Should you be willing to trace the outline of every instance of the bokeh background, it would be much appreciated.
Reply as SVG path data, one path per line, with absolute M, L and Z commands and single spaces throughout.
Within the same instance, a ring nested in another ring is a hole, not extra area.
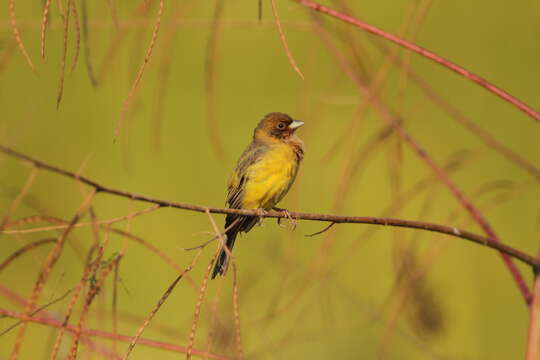
M 56 108 L 65 32 L 62 17 L 68 2 L 52 1 L 44 61 L 39 57 L 42 2 L 15 2 L 16 19 L 25 45 L 39 75 L 33 73 L 16 46 L 6 3 L 0 11 L 0 143 L 43 161 L 82 174 L 104 185 L 168 200 L 219 207 L 224 204 L 227 179 L 259 119 L 268 112 L 283 111 L 307 123 L 299 132 L 306 145 L 306 156 L 296 183 L 280 206 L 296 211 L 371 216 L 388 216 L 447 224 L 482 233 L 459 203 L 405 142 L 389 130 L 371 100 L 360 93 L 357 84 L 371 85 L 381 105 L 399 115 L 402 124 L 482 212 L 504 243 L 535 255 L 539 247 L 540 178 L 499 153 L 424 94 L 410 74 L 426 83 L 433 92 L 538 170 L 540 166 L 539 124 L 482 88 L 436 64 L 321 14 L 317 16 L 293 1 L 276 1 L 291 53 L 305 76 L 305 81 L 290 66 L 274 22 L 270 1 L 262 1 L 262 20 L 258 20 L 258 1 L 166 1 L 153 51 L 136 92 L 126 108 L 124 104 L 148 50 L 159 7 L 159 1 L 132 2 L 110 1 L 76 2 L 80 27 L 86 6 L 88 36 L 78 43 L 75 23 L 70 19 L 63 98 Z M 374 228 L 369 225 L 339 225 L 316 237 L 303 236 L 324 229 L 325 223 L 299 221 L 294 232 L 269 219 L 238 240 L 234 253 L 238 269 L 238 304 L 245 359 L 519 359 L 525 354 L 529 310 L 497 252 L 450 237 L 406 229 Z M 358 2 L 342 0 L 323 2 L 429 49 L 494 82 L 534 108 L 539 110 L 540 2 L 395 0 Z M 103 259 L 110 259 L 127 243 L 115 290 L 111 274 L 92 306 L 85 327 L 113 332 L 113 318 L 118 318 L 118 333 L 132 336 L 179 272 L 142 245 L 112 233 Z M 185 268 L 197 253 L 183 250 L 208 240 L 213 230 L 207 215 L 175 209 L 162 209 L 112 225 L 138 236 L 161 250 Z M 217 245 L 206 246 L 188 279 L 182 279 L 142 336 L 187 347 L 201 282 Z M 195 348 L 234 358 L 235 338 L 232 272 L 223 280 L 209 282 L 195 338 Z M 84 199 L 79 183 L 41 170 L 11 220 L 38 214 L 70 220 Z M 74 229 L 38 303 L 43 305 L 74 287 L 83 276 L 85 258 L 93 242 L 91 226 Z M 0 307 L 23 312 L 23 307 L 5 294 L 5 288 L 28 299 L 51 244 L 28 251 L 0 272 Z M 20 161 L 0 154 L 0 208 L 5 214 L 27 180 L 32 168 Z M 58 330 L 31 323 L 22 346 L 21 359 L 48 358 Z M 99 221 L 123 216 L 151 206 L 100 193 L 92 203 Z M 42 231 L 28 234 L 12 232 L 0 236 L 0 262 L 26 243 L 60 235 L 58 231 Z M 183 355 L 138 344 L 131 359 L 172 359 Z M 17 328 L 0 337 L 0 358 L 8 358 L 17 335 Z M 62 321 L 70 296 L 47 308 L 49 315 Z M 80 359 L 104 357 L 84 343 L 79 348 Z M 72 337 L 65 335 L 59 357 L 66 358 Z M 35 222 L 12 229 L 39 228 L 50 224 Z M 106 349 L 114 348 L 111 340 L 92 339 Z M 0 332 L 14 323 L 13 319 L 1 318 Z M 528 283 L 533 280 L 529 268 L 519 265 Z M 70 323 L 77 323 L 81 308 L 80 299 Z M 124 355 L 127 344 L 118 341 L 117 352 Z M 71 72 L 77 45 L 80 49 L 79 60 Z M 112 307 L 113 292 L 117 299 L 117 315 Z M 222 215 L 213 216 L 222 227 Z

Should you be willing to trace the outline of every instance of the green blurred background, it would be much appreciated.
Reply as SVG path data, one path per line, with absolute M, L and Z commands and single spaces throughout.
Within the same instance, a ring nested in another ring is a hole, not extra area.
M 406 128 L 441 167 L 452 162 L 450 177 L 472 199 L 505 243 L 535 255 L 539 246 L 540 180 L 496 152 L 426 97 L 407 76 L 406 67 L 393 67 L 366 33 L 321 15 L 317 25 L 306 9 L 291 0 L 276 2 L 291 51 L 306 78 L 303 82 L 289 64 L 274 23 L 269 1 L 263 1 L 262 21 L 258 21 L 258 1 L 224 1 L 218 24 L 214 23 L 215 2 L 166 1 L 157 42 L 116 142 L 115 131 L 123 105 L 150 43 L 159 2 L 137 12 L 140 3 L 114 1 L 88 2 L 89 55 L 99 86 L 93 87 L 89 79 L 82 40 L 78 64 L 70 73 L 76 46 L 75 24 L 70 22 L 64 95 L 60 107 L 56 108 L 64 29 L 56 1 L 52 3 L 45 61 L 39 57 L 42 5 L 16 1 L 16 18 L 26 47 L 40 75 L 32 73 L 15 44 L 6 5 L 0 11 L 0 143 L 51 164 L 83 174 L 107 186 L 169 200 L 219 207 L 224 204 L 227 178 L 259 119 L 268 112 L 283 111 L 307 123 L 299 132 L 306 145 L 306 156 L 295 185 L 280 206 L 296 211 L 381 217 L 387 209 L 400 206 L 390 216 L 447 224 L 482 233 L 442 183 L 434 179 L 429 168 L 394 134 L 375 144 L 370 142 L 386 125 L 373 107 L 358 111 L 365 99 L 335 58 L 345 59 L 362 81 L 381 80 L 380 101 L 400 115 Z M 368 225 L 339 225 L 316 237 L 304 237 L 325 227 L 324 223 L 300 221 L 295 231 L 268 220 L 237 241 L 239 309 L 245 358 L 254 359 L 516 359 L 524 357 L 529 312 L 498 253 L 457 239 L 408 229 L 372 228 Z M 351 14 L 392 33 L 399 34 L 483 76 L 539 110 L 540 5 L 537 1 L 401 1 L 324 2 L 335 8 L 345 4 Z M 436 93 L 533 165 L 540 168 L 539 124 L 490 93 L 434 63 L 377 40 L 431 85 Z M 119 333 L 132 336 L 178 272 L 142 246 L 130 241 L 120 265 L 118 295 Z M 185 268 L 196 253 L 183 250 L 206 241 L 212 229 L 207 215 L 174 209 L 163 209 L 132 219 L 130 231 L 158 247 Z M 205 250 L 191 274 L 195 288 L 182 280 L 142 336 L 186 347 L 200 284 L 215 248 L 214 243 Z M 78 183 L 41 170 L 13 219 L 42 213 L 69 220 L 83 201 Z M 232 271 L 223 283 L 210 281 L 206 299 L 210 305 L 220 286 L 217 322 L 204 304 L 194 347 L 205 350 L 211 336 L 213 353 L 233 356 L 235 347 L 232 296 Z M 76 285 L 82 275 L 84 258 L 93 240 L 90 227 L 74 230 L 39 301 L 42 305 Z M 50 246 L 43 246 L 22 256 L 0 273 L 0 284 L 28 298 Z M 0 155 L 0 208 L 4 214 L 28 178 L 31 169 L 20 161 Z M 30 325 L 20 359 L 48 358 L 57 331 L 41 325 Z M 122 216 L 150 205 L 99 193 L 93 204 L 99 220 Z M 110 278 L 92 308 L 86 326 L 112 332 L 112 282 Z M 25 235 L 3 234 L 0 239 L 0 261 L 28 242 L 59 235 L 51 231 Z M 137 345 L 131 359 L 172 359 L 181 355 Z M 10 356 L 17 330 L 0 337 L 0 358 Z M 123 238 L 112 234 L 105 258 L 121 250 Z M 61 319 L 68 302 L 67 298 L 47 309 Z M 23 311 L 5 297 L 0 297 L 1 308 Z M 70 349 L 67 335 L 59 353 L 62 359 Z M 81 344 L 79 355 L 87 359 L 91 350 Z M 12 324 L 13 319 L 0 319 L 0 331 Z M 216 152 L 217 140 L 209 138 L 214 130 L 224 151 Z M 529 269 L 519 265 L 529 283 L 532 278 Z M 117 8 L 118 28 L 110 6 Z M 352 177 L 349 164 L 358 162 Z M 350 179 L 346 192 L 339 184 Z M 214 56 L 208 57 L 212 37 Z M 118 351 L 123 354 L 127 344 L 121 343 Z M 46 226 L 36 222 L 25 227 Z M 215 215 L 219 227 L 223 216 Z M 125 230 L 125 222 L 114 226 Z

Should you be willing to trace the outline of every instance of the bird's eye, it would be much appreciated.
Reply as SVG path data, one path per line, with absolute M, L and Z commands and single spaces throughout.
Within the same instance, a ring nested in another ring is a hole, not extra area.
M 282 122 L 278 124 L 277 127 L 277 128 L 281 130 L 284 129 L 285 129 L 286 125 L 286 124 Z

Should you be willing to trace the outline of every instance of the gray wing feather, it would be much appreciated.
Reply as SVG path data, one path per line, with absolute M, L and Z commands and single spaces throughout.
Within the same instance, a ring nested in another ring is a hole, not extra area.
M 229 187 L 226 201 L 230 208 L 241 208 L 245 184 L 248 179 L 247 176 L 247 168 L 260 160 L 267 147 L 260 144 L 251 143 L 243 152 L 235 168 L 235 172 L 239 178 L 238 185 Z

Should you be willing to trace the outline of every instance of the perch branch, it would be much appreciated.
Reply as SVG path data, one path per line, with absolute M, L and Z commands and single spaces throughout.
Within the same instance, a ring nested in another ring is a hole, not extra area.
M 479 235 L 465 230 L 450 226 L 425 222 L 392 218 L 359 216 L 344 216 L 325 214 L 294 212 L 290 212 L 290 216 L 295 219 L 327 222 L 340 224 L 347 223 L 366 224 L 417 229 L 439 233 L 463 239 L 488 247 L 515 258 L 535 269 L 540 269 L 540 260 L 521 251 L 497 241 L 492 238 Z M 168 207 L 204 213 L 229 214 L 235 214 L 249 216 L 260 216 L 258 209 L 253 210 L 241 209 L 219 208 L 164 200 L 108 187 L 88 178 L 43 162 L 13 150 L 0 144 L 0 151 L 8 155 L 28 162 L 41 169 L 49 171 L 71 178 L 94 188 L 97 193 L 102 192 L 134 200 L 156 204 L 162 207 Z M 272 211 L 266 212 L 264 217 L 273 218 L 285 218 L 288 216 L 282 211 Z

